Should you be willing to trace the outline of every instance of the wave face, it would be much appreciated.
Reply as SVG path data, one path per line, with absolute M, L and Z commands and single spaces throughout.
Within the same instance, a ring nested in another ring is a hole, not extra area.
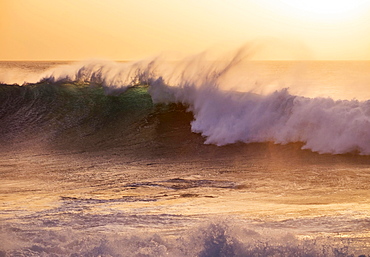
M 368 129 L 370 122 L 370 101 L 337 100 L 327 97 L 309 97 L 291 93 L 290 89 L 257 80 L 252 76 L 241 76 L 242 67 L 246 68 L 244 61 L 248 54 L 242 49 L 232 56 L 217 62 L 209 62 L 201 55 L 175 62 L 167 62 L 159 58 L 132 63 L 119 63 L 103 61 L 94 61 L 62 66 L 43 72 L 36 81 L 25 83 L 22 87 L 1 85 L 1 131 L 4 137 L 10 138 L 20 132 L 32 135 L 39 133 L 46 137 L 52 138 L 67 132 L 81 136 L 110 128 L 110 134 L 125 131 L 131 126 L 138 130 L 140 122 L 151 120 L 155 116 L 174 111 L 180 112 L 191 125 L 191 131 L 203 135 L 206 144 L 224 145 L 237 143 L 270 142 L 281 144 L 297 142 L 303 143 L 303 149 L 309 149 L 315 152 L 335 154 L 356 153 L 366 155 L 370 154 L 370 133 Z
M 112 133 L 123 131 L 132 123 L 140 121 L 143 117 L 147 117 L 153 107 L 150 97 L 147 93 L 145 88 L 138 88 L 131 90 L 120 96 L 107 96 L 101 87 L 92 87 L 87 84 L 71 84 L 67 83 L 57 84 L 41 83 L 22 87 L 16 86 L 1 86 L 1 119 L 2 121 L 0 126 L 2 137 L 7 140 L 17 141 L 34 138 L 40 141 L 49 141 L 59 139 L 73 141 L 107 128 L 115 124 L 116 128 Z

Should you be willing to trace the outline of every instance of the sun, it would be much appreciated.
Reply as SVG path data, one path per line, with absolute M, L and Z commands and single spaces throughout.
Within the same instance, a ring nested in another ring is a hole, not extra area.
M 281 7 L 289 9 L 294 12 L 299 16 L 308 16 L 312 18 L 339 19 L 344 19 L 356 16 L 360 14 L 364 8 L 369 6 L 370 2 L 369 0 L 282 0 L 278 1 L 283 5 Z
M 345 13 L 351 11 L 360 7 L 363 3 L 368 2 L 363 0 L 341 0 L 343 1 L 337 0 L 299 0 L 301 1 L 293 0 L 280 0 L 284 3 L 294 8 L 301 9 L 299 10 L 320 14 L 326 14 Z

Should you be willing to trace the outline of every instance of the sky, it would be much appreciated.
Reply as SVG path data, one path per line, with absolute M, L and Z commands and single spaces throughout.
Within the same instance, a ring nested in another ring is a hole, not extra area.
M 249 43 L 261 45 L 255 58 L 277 60 L 284 59 L 365 60 L 370 59 L 370 0 L 211 0 L 57 0 L 0 0 L 0 60 L 80 60 L 92 58 L 102 58 L 116 60 L 135 60 L 169 52 L 187 54 L 191 54 L 214 48 L 230 49 Z

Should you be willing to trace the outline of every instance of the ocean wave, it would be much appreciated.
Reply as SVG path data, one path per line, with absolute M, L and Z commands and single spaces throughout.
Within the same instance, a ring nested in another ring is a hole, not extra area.
M 27 82 L 24 86 L 33 92 L 33 98 L 26 109 L 13 95 L 3 96 L 2 113 L 9 113 L 8 109 L 26 113 L 39 112 L 37 102 L 42 102 L 45 110 L 56 111 L 46 105 L 45 98 L 50 100 L 49 104 L 55 104 L 52 96 L 45 97 L 45 92 L 51 93 L 50 88 L 63 88 L 72 83 L 75 91 L 78 85 L 85 84 L 85 90 L 80 90 L 78 95 L 70 94 L 75 100 L 63 100 L 63 108 L 69 110 L 69 118 L 61 123 L 65 124 L 74 119 L 78 119 L 77 124 L 83 123 L 82 120 L 93 119 L 94 112 L 89 107 L 101 108 L 101 102 L 107 104 L 104 108 L 109 109 L 107 101 L 111 95 L 119 95 L 132 88 L 145 84 L 154 104 L 182 103 L 194 116 L 191 126 L 192 132 L 199 133 L 204 137 L 206 144 L 224 145 L 239 142 L 249 143 L 256 142 L 273 142 L 277 144 L 286 144 L 294 142 L 304 142 L 303 149 L 308 149 L 320 153 L 340 154 L 349 153 L 370 154 L 370 101 L 346 100 L 336 100 L 320 97 L 306 97 L 290 93 L 290 89 L 261 82 L 247 75 L 241 77 L 249 52 L 243 48 L 233 54 L 216 62 L 207 60 L 207 54 L 202 54 L 174 62 L 164 60 L 159 57 L 137 62 L 121 63 L 106 61 L 90 61 L 54 68 L 43 73 L 35 84 Z M 105 94 L 90 94 L 96 86 L 103 89 Z M 77 102 L 81 103 L 81 99 L 85 99 L 82 104 L 85 108 L 71 108 Z M 132 108 L 123 106 L 114 106 L 113 109 Z M 59 90 L 54 96 L 59 98 L 61 94 Z M 90 103 L 95 101 L 100 101 L 99 105 Z M 66 101 L 72 106 L 67 107 Z

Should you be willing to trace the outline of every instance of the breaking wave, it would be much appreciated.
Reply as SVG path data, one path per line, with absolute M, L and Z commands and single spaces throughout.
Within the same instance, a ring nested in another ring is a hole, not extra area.
M 248 61 L 250 54 L 246 47 L 218 61 L 210 61 L 206 52 L 180 61 L 169 61 L 159 57 L 138 62 L 122 63 L 106 61 L 91 61 L 62 66 L 43 72 L 36 80 L 24 82 L 23 87 L 2 85 L 2 101 L 1 108 L 2 130 L 14 130 L 18 127 L 32 126 L 37 127 L 41 121 L 55 124 L 59 131 L 68 127 L 74 127 L 93 122 L 102 127 L 112 123 L 112 116 L 125 110 L 125 117 L 139 115 L 143 119 L 147 119 L 146 115 L 152 115 L 155 106 L 166 104 L 178 104 L 192 113 L 191 131 L 203 135 L 206 144 L 224 145 L 239 142 L 249 143 L 256 142 L 273 142 L 277 144 L 286 144 L 294 142 L 303 142 L 303 148 L 320 153 L 340 154 L 349 153 L 370 154 L 370 101 L 348 100 L 338 100 L 322 97 L 309 97 L 291 93 L 296 91 L 280 85 L 275 85 L 270 81 L 266 81 L 251 69 L 252 64 Z

